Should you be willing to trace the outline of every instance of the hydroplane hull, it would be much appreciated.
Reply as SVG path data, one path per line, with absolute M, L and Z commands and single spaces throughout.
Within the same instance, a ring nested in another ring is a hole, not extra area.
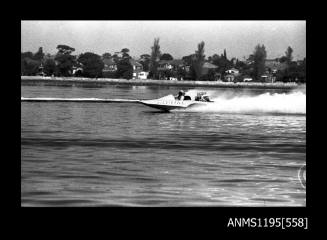
M 29 98 L 21 97 L 21 102 L 79 102 L 108 103 L 140 103 L 147 106 L 164 111 L 170 111 L 176 109 L 185 109 L 190 107 L 194 105 L 198 105 L 209 104 L 210 101 L 201 101 L 193 100 L 189 97 L 190 100 L 177 100 L 173 95 L 169 95 L 158 99 L 148 100 L 141 100 L 119 99 L 110 99 L 88 98 Z
M 173 95 L 169 95 L 162 98 L 151 100 L 140 100 L 140 104 L 141 103 L 147 106 L 165 111 L 170 111 L 176 109 L 185 109 L 192 106 L 200 104 L 206 104 L 206 102 L 197 101 L 191 100 L 176 100 L 174 96 Z

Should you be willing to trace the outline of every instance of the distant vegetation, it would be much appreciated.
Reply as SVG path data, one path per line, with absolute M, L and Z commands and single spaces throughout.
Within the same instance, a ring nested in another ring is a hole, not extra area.
M 104 64 L 99 55 L 89 52 L 87 52 L 80 55 L 79 56 L 77 62 L 80 63 L 83 70 L 83 75 L 86 77 L 94 78 L 95 77 L 100 77 L 102 74 L 102 70 L 104 66 Z
M 283 82 L 306 82 L 306 59 L 298 61 L 293 61 L 293 50 L 290 46 L 285 50 L 285 55 L 275 59 L 267 59 L 267 53 L 265 45 L 257 44 L 254 48 L 253 53 L 242 60 L 235 58 L 228 59 L 226 49 L 220 55 L 216 54 L 206 57 L 205 52 L 205 44 L 203 41 L 199 43 L 194 53 L 183 57 L 180 59 L 175 59 L 171 54 L 167 53 L 162 54 L 160 49 L 159 38 L 155 38 L 151 50 L 150 54 L 146 53 L 142 54 L 138 59 L 132 59 L 129 48 L 124 48 L 120 51 L 111 53 L 105 52 L 101 56 L 91 52 L 86 52 L 78 55 L 74 55 L 75 49 L 70 46 L 61 44 L 57 46 L 57 53 L 53 55 L 43 53 L 43 49 L 41 46 L 36 53 L 28 52 L 21 52 L 21 75 L 31 76 L 35 75 L 52 76 L 65 76 L 63 77 L 77 76 L 93 78 L 100 78 L 105 77 L 131 79 L 135 70 L 132 62 L 136 60 L 142 71 L 149 72 L 148 78 L 155 79 L 165 79 L 174 78 L 184 80 L 212 80 L 232 81 L 236 82 L 241 81 L 246 78 L 251 79 L 256 82 L 264 82 L 268 80 L 272 82 L 278 81 Z M 163 63 L 172 65 L 170 68 L 161 67 Z M 208 64 L 211 66 L 207 71 L 203 71 Z M 230 69 L 236 69 L 237 73 L 229 72 Z M 105 63 L 109 60 L 111 66 Z
M 158 79 L 158 65 L 160 58 L 161 54 L 159 42 L 159 38 L 156 38 L 155 37 L 153 46 L 151 48 L 151 53 L 149 65 L 149 77 L 151 78 Z

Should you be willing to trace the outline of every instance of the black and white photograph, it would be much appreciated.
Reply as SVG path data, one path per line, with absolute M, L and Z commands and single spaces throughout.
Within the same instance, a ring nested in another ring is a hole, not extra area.
M 21 207 L 306 207 L 306 20 L 300 20 L 21 20 L 21 195 Z

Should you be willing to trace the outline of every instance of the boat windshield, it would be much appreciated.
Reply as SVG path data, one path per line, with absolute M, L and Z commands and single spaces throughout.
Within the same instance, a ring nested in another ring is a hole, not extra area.
M 206 95 L 206 92 L 198 92 L 195 98 L 195 101 L 207 101 L 209 102 L 210 100 L 208 95 Z
M 186 95 L 185 97 L 184 95 L 184 100 L 192 100 L 190 96 Z

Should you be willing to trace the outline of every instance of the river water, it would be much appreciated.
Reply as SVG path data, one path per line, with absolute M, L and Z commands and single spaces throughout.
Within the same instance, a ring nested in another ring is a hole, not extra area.
M 306 162 L 306 119 L 305 92 L 301 91 L 204 89 L 194 89 L 190 91 L 206 90 L 216 102 L 214 105 L 183 111 L 174 111 L 170 113 L 163 113 L 143 105 L 132 103 L 68 103 L 21 102 L 21 206 L 306 206 L 306 191 L 299 180 L 298 171 Z M 74 87 L 46 86 L 21 86 L 21 97 L 100 98 L 151 99 L 177 93 L 179 89 L 175 87 L 141 86 Z

